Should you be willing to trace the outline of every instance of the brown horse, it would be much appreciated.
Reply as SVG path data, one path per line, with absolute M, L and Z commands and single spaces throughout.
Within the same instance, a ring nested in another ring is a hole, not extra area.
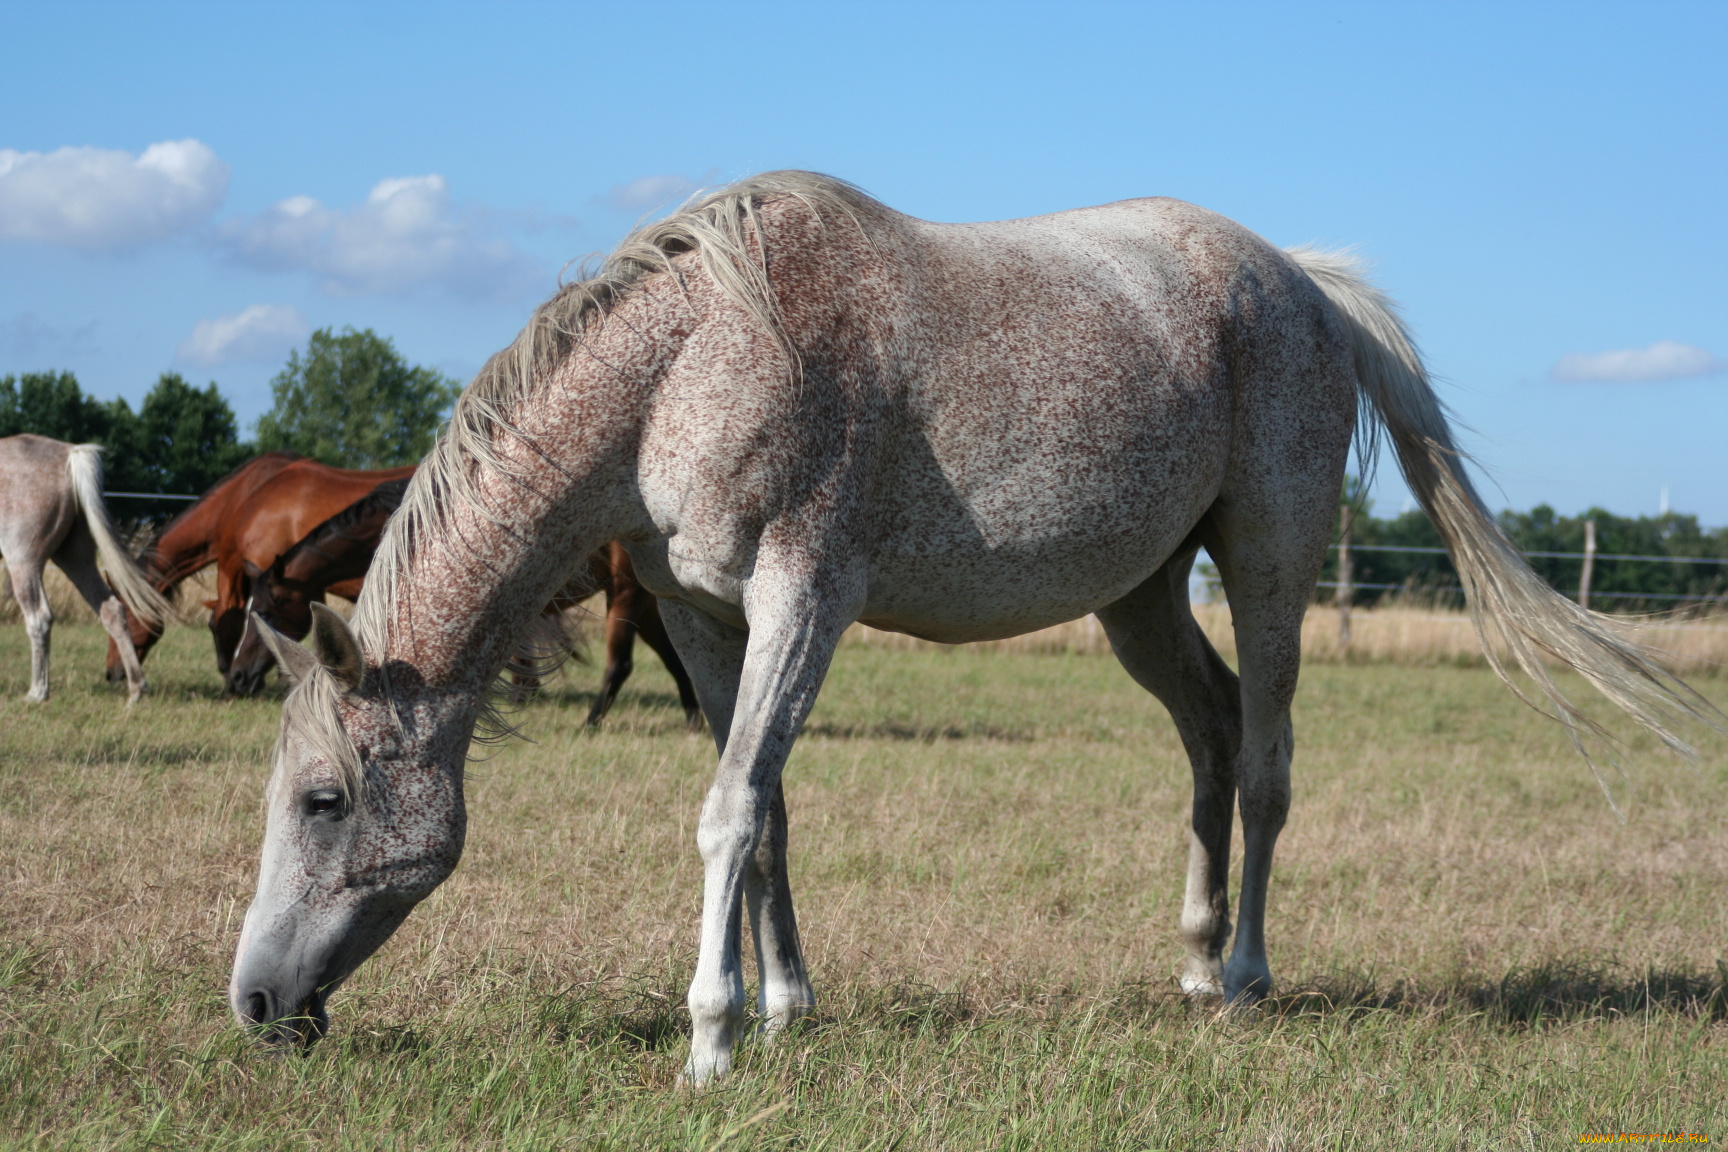
M 302 639 L 312 627 L 311 603 L 324 601 L 326 592 L 344 582 L 358 583 L 364 576 L 389 517 L 400 504 L 407 480 L 389 481 L 321 525 L 264 569 L 247 560 L 244 564 L 251 591 L 248 609 L 278 631 L 295 639 Z M 627 550 L 615 541 L 593 553 L 585 569 L 552 600 L 548 611 L 564 609 L 599 591 L 606 595 L 606 665 L 601 687 L 585 722 L 598 726 L 633 669 L 633 647 L 638 634 L 660 657 L 676 682 L 688 726 L 696 730 L 702 723 L 695 691 L 662 623 L 656 598 L 637 583 Z M 256 695 L 276 659 L 249 618 L 225 679 L 229 691 L 236 695 Z
M 274 451 L 255 457 L 213 485 L 199 500 L 162 529 L 144 554 L 140 564 L 150 585 L 171 602 L 184 581 L 215 562 L 214 544 L 217 525 L 236 515 L 257 488 L 300 457 L 294 453 Z M 141 662 L 162 634 L 162 627 L 134 617 L 129 620 L 130 640 Z M 107 678 L 112 681 L 122 680 L 124 672 L 118 647 L 111 640 L 107 660 Z
M 321 524 L 265 567 L 245 558 L 242 562 L 249 590 L 247 609 L 285 634 L 301 639 L 310 628 L 312 602 L 323 603 L 330 588 L 361 584 L 388 517 L 399 507 L 408 480 L 387 481 Z M 233 695 L 252 696 L 262 689 L 265 675 L 276 662 L 248 617 L 226 674 L 226 687 Z
M 244 629 L 249 583 L 244 564 L 249 560 L 262 569 L 325 520 L 371 492 L 378 484 L 412 475 L 413 466 L 367 471 L 338 469 L 291 453 L 271 452 L 250 462 L 213 487 L 199 502 L 169 524 L 147 554 L 145 569 L 156 587 L 169 595 L 187 577 L 213 563 L 217 568 L 216 597 L 207 603 L 219 671 L 225 676 Z M 141 660 L 161 633 L 133 625 L 133 641 Z M 331 589 L 340 595 L 358 595 L 359 582 Z M 117 666 L 118 651 L 110 650 L 110 677 Z

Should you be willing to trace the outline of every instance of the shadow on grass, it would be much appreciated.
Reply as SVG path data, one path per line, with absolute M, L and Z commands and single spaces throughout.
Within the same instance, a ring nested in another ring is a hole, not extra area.
M 608 719 L 623 716 L 632 711 L 672 711 L 682 717 L 682 705 L 676 694 L 656 691 L 639 692 L 625 690 L 617 697 L 608 713 Z M 562 687 L 541 687 L 530 694 L 525 702 L 587 712 L 599 698 L 599 691 Z
M 586 994 L 574 993 L 549 997 L 540 1007 L 538 1017 L 541 1028 L 553 1043 L 592 1048 L 617 1046 L 637 1052 L 655 1051 L 685 1042 L 691 1033 L 689 1015 L 683 1004 L 663 994 L 643 991 L 601 996 L 591 992 Z
M 202 702 L 231 704 L 238 706 L 263 705 L 279 706 L 286 697 L 290 686 L 279 676 L 273 676 L 257 694 L 245 698 L 229 694 L 220 676 L 212 668 L 207 679 L 202 677 L 195 680 L 163 679 L 150 678 L 147 665 L 146 674 L 149 687 L 144 699 L 144 705 Z M 91 687 L 90 695 L 101 695 L 111 691 L 123 701 L 125 690 L 104 683 Z
M 94 742 L 83 754 L 83 760 L 93 764 L 123 764 L 131 768 L 166 768 L 189 764 L 214 763 L 228 759 L 231 755 L 229 751 L 214 746 L 201 744 L 149 744 L 109 737 Z
M 435 1046 L 433 1042 L 411 1026 L 401 1025 L 371 1030 L 346 1037 L 344 1046 L 349 1054 L 364 1057 L 376 1057 L 397 1056 L 418 1057 L 431 1051 Z
M 1493 1025 L 1511 1028 L 1650 1015 L 1682 1018 L 1708 1024 L 1728 1022 L 1728 964 L 1718 963 L 1716 972 L 1657 970 L 1633 973 L 1604 964 L 1555 962 L 1510 972 L 1496 981 L 1462 979 L 1431 984 L 1403 980 L 1388 987 L 1367 977 L 1341 977 L 1317 981 L 1273 996 L 1243 1020 L 1365 1017 L 1374 1015 L 1478 1017 Z M 861 1020 L 885 1029 L 943 1032 L 968 1030 L 986 1022 L 1051 1021 L 1085 1014 L 1119 1023 L 1135 1020 L 1168 1024 L 1216 1018 L 1222 1003 L 1216 999 L 1193 999 L 1165 982 L 1138 982 L 1103 991 L 1033 988 L 982 995 L 968 991 L 945 991 L 919 984 L 844 988 L 818 1014 L 824 1023 L 855 1024 Z
M 1386 989 L 1363 977 L 1343 977 L 1313 982 L 1309 986 L 1281 993 L 1269 999 L 1260 1011 L 1283 1017 L 1389 1011 L 1406 1013 L 1464 1011 L 1479 1014 L 1491 1022 L 1509 1025 L 1534 1025 L 1550 1022 L 1656 1014 L 1681 1016 L 1710 1023 L 1728 1021 L 1728 966 L 1718 960 L 1716 972 L 1659 970 L 1631 973 L 1603 964 L 1558 961 L 1512 971 L 1492 983 L 1462 979 L 1431 985 L 1403 980 Z
M 828 722 L 807 725 L 803 730 L 803 736 L 840 740 L 863 739 L 884 739 L 931 744 L 941 741 L 986 740 L 1028 744 L 1037 738 L 1031 731 L 986 724 L 962 726 L 919 726 L 890 721 L 871 723 L 843 724 Z
M 1394 1020 L 1439 1023 L 1478 1020 L 1492 1028 L 1518 1031 L 1547 1025 L 1655 1017 L 1713 1025 L 1728 1021 L 1728 970 L 1712 973 L 1653 970 L 1637 976 L 1605 966 L 1555 963 L 1511 972 L 1496 982 L 1462 980 L 1425 986 L 1412 981 L 1384 987 L 1365 977 L 1329 979 L 1274 996 L 1252 1012 L 1232 1017 L 1248 1034 L 1273 1021 L 1328 1023 L 1349 1028 Z M 1220 1021 L 1218 1000 L 1193 1000 L 1164 982 L 1137 982 L 1099 991 L 1029 987 L 988 991 L 946 990 L 913 981 L 876 985 L 847 982 L 833 988 L 816 1011 L 797 1025 L 798 1035 L 886 1033 L 927 1044 L 1005 1028 L 1101 1029 L 1111 1035 L 1124 1028 L 1195 1029 Z M 678 1050 L 690 1042 L 690 1019 L 682 1003 L 668 992 L 638 990 L 605 992 L 590 987 L 545 996 L 526 1014 L 532 1033 L 552 1045 L 629 1055 Z M 495 1046 L 523 1022 L 518 1015 L 511 1026 L 452 1030 L 396 1025 L 350 1033 L 337 1042 L 339 1052 L 357 1057 L 417 1060 L 443 1052 Z M 22 955 L 9 964 L 0 956 L 0 976 L 30 963 Z

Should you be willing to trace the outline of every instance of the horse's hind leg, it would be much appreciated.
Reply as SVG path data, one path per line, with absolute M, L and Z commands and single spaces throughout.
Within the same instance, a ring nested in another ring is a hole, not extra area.
M 136 704 L 147 688 L 139 659 L 131 639 L 127 609 L 100 575 L 95 563 L 96 547 L 87 530 L 81 524 L 75 526 L 53 559 L 76 587 L 85 601 L 95 612 L 119 653 L 128 688 L 128 704 Z
M 1125 597 L 1097 612 L 1119 660 L 1132 677 L 1165 705 L 1176 724 L 1191 763 L 1194 785 L 1188 874 L 1179 930 L 1188 955 L 1179 983 L 1191 995 L 1222 993 L 1223 953 L 1230 931 L 1227 884 L 1241 722 L 1238 679 L 1209 643 L 1189 609 L 1187 580 L 1199 541 L 1191 540 L 1155 574 Z
M 31 648 L 31 680 L 26 699 L 32 702 L 43 702 L 49 698 L 49 651 L 53 618 L 43 584 L 43 560 L 38 557 L 8 555 L 5 559 L 16 599 L 20 607 Z
M 1268 480 L 1219 503 L 1211 513 L 1218 539 L 1207 538 L 1208 550 L 1218 565 L 1230 605 L 1239 660 L 1242 736 L 1235 777 L 1245 845 L 1235 940 L 1223 975 L 1226 999 L 1254 1002 L 1271 993 L 1272 983 L 1266 952 L 1265 911 L 1275 845 L 1290 806 L 1290 764 L 1294 746 L 1290 710 L 1298 681 L 1302 624 L 1325 552 L 1337 506 L 1345 444 L 1338 445 L 1339 467 L 1316 478 L 1293 477 L 1279 483 Z

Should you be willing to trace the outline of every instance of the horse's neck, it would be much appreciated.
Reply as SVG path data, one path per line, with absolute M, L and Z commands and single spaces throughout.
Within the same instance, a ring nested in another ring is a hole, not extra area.
M 153 583 L 159 591 L 167 592 L 201 569 L 214 562 L 213 541 L 215 517 L 210 508 L 201 504 L 164 530 L 152 547 L 147 567 Z
M 507 473 L 460 458 L 448 467 L 466 478 L 463 494 L 441 514 L 416 525 L 412 557 L 399 556 L 396 573 L 382 576 L 376 562 L 369 574 L 360 614 L 369 652 L 384 660 L 410 663 L 427 685 L 478 692 L 484 689 L 522 645 L 534 620 L 584 559 L 609 540 L 648 528 L 634 480 L 635 454 L 646 397 L 672 357 L 666 342 L 683 339 L 689 328 L 671 332 L 678 317 L 688 326 L 687 306 L 632 308 L 630 317 L 613 317 L 544 379 L 527 389 L 508 417 L 514 431 L 499 431 L 477 456 L 501 458 Z M 381 562 L 400 546 L 410 517 L 425 513 L 416 497 L 391 523 Z M 439 458 L 453 459 L 454 445 L 449 439 L 422 466 L 421 485 Z

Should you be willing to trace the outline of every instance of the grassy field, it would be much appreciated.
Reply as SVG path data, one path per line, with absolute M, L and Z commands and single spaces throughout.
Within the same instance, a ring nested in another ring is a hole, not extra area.
M 1634 740 L 1625 772 L 1606 774 L 1628 818 L 1618 820 L 1558 729 L 1525 710 L 1481 667 L 1317 664 L 1306 669 L 1296 711 L 1295 802 L 1271 897 L 1271 955 L 1281 995 L 1254 1013 L 1223 1017 L 1174 993 L 1188 772 L 1170 721 L 1105 656 L 844 648 L 788 771 L 795 889 L 821 1007 L 815 1020 L 775 1047 L 748 1046 L 732 1080 L 702 1094 L 672 1088 L 684 1054 L 700 873 L 692 824 L 712 766 L 712 743 L 683 735 L 670 681 L 648 655 L 603 732 L 581 730 L 595 670 L 577 666 L 520 716 L 530 736 L 471 768 L 469 853 L 457 873 L 331 1003 L 334 1035 L 305 1059 L 257 1054 L 230 1026 L 222 996 L 257 860 L 263 768 L 281 698 L 222 703 L 203 632 L 177 628 L 149 663 L 155 695 L 133 712 L 100 680 L 101 635 L 87 624 L 56 629 L 54 700 L 29 707 L 23 629 L 0 630 L 0 1148 L 1255 1149 L 1559 1147 L 1596 1132 L 1728 1134 L 1728 741 L 1708 739 L 1695 769 Z

